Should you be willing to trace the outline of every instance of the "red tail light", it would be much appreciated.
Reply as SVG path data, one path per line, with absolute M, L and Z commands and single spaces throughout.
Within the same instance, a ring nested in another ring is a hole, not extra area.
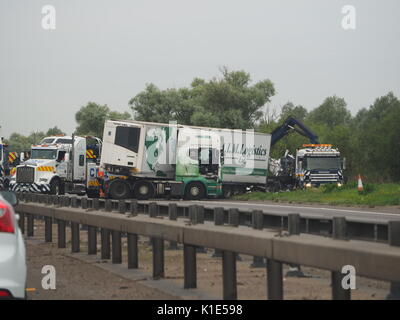
M 1 290 L 0 288 L 0 298 L 4 298 L 11 297 L 11 295 L 9 291 L 7 290 Z
M 14 225 L 13 220 L 12 213 L 10 209 L 6 203 L 0 202 L 0 232 L 10 233 L 14 233 Z

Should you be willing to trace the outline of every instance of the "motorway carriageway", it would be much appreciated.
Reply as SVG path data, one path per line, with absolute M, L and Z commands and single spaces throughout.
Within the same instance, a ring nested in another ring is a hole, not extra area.
M 320 204 L 313 205 L 293 204 L 277 204 L 256 202 L 252 202 L 221 200 L 208 200 L 196 201 L 174 200 L 158 200 L 138 201 L 140 203 L 145 203 L 156 202 L 160 204 L 176 203 L 180 206 L 187 206 L 195 204 L 204 206 L 206 208 L 222 207 L 226 209 L 233 208 L 237 208 L 242 211 L 262 210 L 265 213 L 280 215 L 287 215 L 290 213 L 297 213 L 306 218 L 311 218 L 330 219 L 333 217 L 345 217 L 348 221 L 363 222 L 367 222 L 381 224 L 385 224 L 389 221 L 400 221 L 400 209 L 395 207 L 386 208 L 375 211 L 370 208 L 351 207 L 345 208 L 332 206 L 326 207 Z

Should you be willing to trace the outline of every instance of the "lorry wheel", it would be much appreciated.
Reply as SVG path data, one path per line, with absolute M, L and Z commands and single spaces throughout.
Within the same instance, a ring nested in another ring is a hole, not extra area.
M 50 185 L 50 194 L 55 195 L 63 195 L 64 193 L 64 189 L 61 182 L 58 178 L 54 178 L 56 179 L 51 180 Z
M 128 184 L 124 181 L 119 179 L 115 179 L 117 180 L 114 180 L 110 183 L 109 192 L 112 199 L 117 199 L 117 200 L 121 199 L 125 199 L 129 197 L 130 192 L 130 188 Z
M 155 192 L 154 190 L 154 186 L 150 182 L 144 181 L 140 181 L 136 183 L 134 189 L 134 195 L 136 199 L 141 200 L 147 200 L 150 198 L 154 197 Z
M 188 200 L 200 200 L 204 198 L 205 198 L 206 194 L 205 188 L 203 184 L 200 182 L 193 182 L 188 184 L 185 190 L 185 198 Z

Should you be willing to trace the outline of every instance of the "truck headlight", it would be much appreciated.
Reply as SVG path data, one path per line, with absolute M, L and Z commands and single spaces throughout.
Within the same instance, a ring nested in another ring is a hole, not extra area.
M 310 183 L 306 183 L 305 186 L 306 187 L 308 188 L 312 187 L 312 184 Z
M 339 187 L 342 187 L 342 183 L 337 183 L 338 188 Z

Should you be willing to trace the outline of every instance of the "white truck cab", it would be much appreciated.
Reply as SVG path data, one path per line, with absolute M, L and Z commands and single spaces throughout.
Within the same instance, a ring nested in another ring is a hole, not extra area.
M 87 180 L 89 169 L 97 164 L 92 161 L 88 161 L 88 154 L 93 154 L 92 150 L 87 150 L 87 138 L 78 136 L 54 136 L 45 138 L 37 145 L 33 145 L 31 149 L 31 157 L 21 165 L 17 166 L 16 173 L 11 179 L 10 186 L 13 191 L 28 192 L 37 192 L 54 194 L 75 193 L 84 193 L 87 186 Z M 98 138 L 97 142 L 102 143 Z

